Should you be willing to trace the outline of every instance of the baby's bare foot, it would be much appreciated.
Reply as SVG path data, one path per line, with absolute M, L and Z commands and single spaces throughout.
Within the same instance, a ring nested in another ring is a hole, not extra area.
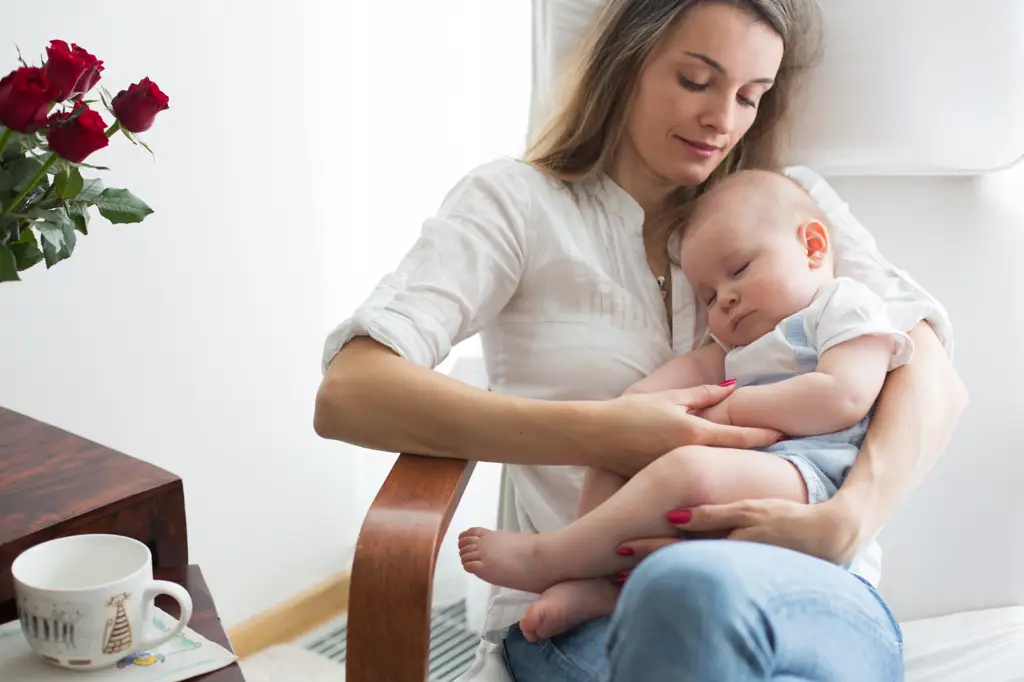
M 557 574 L 557 564 L 543 556 L 540 537 L 536 534 L 495 531 L 479 528 L 470 528 L 459 535 L 460 556 L 465 570 L 476 575 L 486 582 L 528 592 L 539 593 L 562 578 Z
M 594 579 L 575 580 L 558 583 L 544 591 L 540 598 L 532 604 L 520 622 L 520 628 L 525 638 L 532 643 L 542 638 L 550 638 L 562 633 L 586 621 L 612 614 L 614 610 L 620 589 L 604 578 Z

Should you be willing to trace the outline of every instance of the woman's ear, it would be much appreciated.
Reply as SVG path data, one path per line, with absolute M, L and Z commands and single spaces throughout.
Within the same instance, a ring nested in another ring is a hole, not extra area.
M 818 269 L 824 265 L 830 250 L 830 243 L 827 229 L 821 221 L 812 219 L 799 227 L 800 237 L 806 249 L 809 264 L 812 269 Z

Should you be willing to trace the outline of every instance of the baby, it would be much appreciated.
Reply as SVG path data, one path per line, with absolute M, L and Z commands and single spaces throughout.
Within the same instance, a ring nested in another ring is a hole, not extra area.
M 648 392 L 735 380 L 738 388 L 723 401 L 697 414 L 717 423 L 774 429 L 790 437 L 760 451 L 694 446 L 681 447 L 656 460 L 628 481 L 613 472 L 589 469 L 580 500 L 579 518 L 561 531 L 537 534 L 470 529 L 460 534 L 459 547 L 464 568 L 489 583 L 540 594 L 519 624 L 528 641 L 554 636 L 586 620 L 612 613 L 619 590 L 607 577 L 631 566 L 629 561 L 617 555 L 616 548 L 625 540 L 678 534 L 665 515 L 672 510 L 758 498 L 778 498 L 813 504 L 828 500 L 841 485 L 858 452 L 873 406 L 888 371 L 908 362 L 913 349 L 910 338 L 890 323 L 882 299 L 857 281 L 834 276 L 830 237 L 820 208 L 800 186 L 783 175 L 766 171 L 745 171 L 726 178 L 697 202 L 681 243 L 681 266 L 696 295 L 706 304 L 713 343 L 673 359 L 626 391 Z

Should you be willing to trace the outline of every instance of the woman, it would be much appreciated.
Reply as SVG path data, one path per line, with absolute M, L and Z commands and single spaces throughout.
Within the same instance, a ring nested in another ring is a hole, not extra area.
M 713 425 L 688 412 L 723 400 L 730 386 L 622 396 L 622 390 L 667 360 L 704 342 L 705 317 L 671 255 L 673 237 L 694 197 L 737 168 L 781 166 L 786 108 L 798 76 L 808 65 L 816 18 L 812 0 L 616 0 L 603 12 L 566 104 L 524 162 L 503 159 L 473 170 L 456 186 L 397 269 L 383 279 L 368 300 L 327 338 L 324 357 L 325 377 L 317 398 L 315 426 L 319 435 L 377 449 L 508 463 L 520 529 L 552 531 L 573 519 L 583 465 L 597 465 L 629 475 L 681 444 L 755 448 L 776 440 L 775 432 Z M 535 645 L 525 641 L 517 623 L 533 595 L 499 593 L 489 609 L 487 630 L 504 636 L 505 659 L 516 682 L 539 680 L 886 680 L 902 678 L 900 631 L 871 583 L 877 579 L 873 537 L 899 502 L 913 489 L 947 443 L 967 397 L 942 347 L 951 343 L 943 307 L 877 253 L 873 241 L 821 179 L 804 169 L 794 172 L 832 221 L 838 270 L 880 293 L 892 320 L 911 335 L 917 349 L 912 363 L 890 374 L 857 462 L 835 498 L 814 507 L 776 500 L 682 510 L 671 516 L 685 532 L 730 532 L 728 540 L 636 539 L 618 550 L 639 560 L 666 545 L 636 569 L 625 585 L 616 613 Z M 492 391 L 482 392 L 431 371 L 459 341 L 480 332 Z

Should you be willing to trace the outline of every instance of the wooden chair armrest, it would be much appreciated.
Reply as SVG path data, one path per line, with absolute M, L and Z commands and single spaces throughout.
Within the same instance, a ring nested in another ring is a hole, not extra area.
M 428 668 L 433 577 L 439 547 L 475 466 L 474 462 L 401 453 L 365 517 L 356 545 L 350 590 L 347 641 L 347 679 L 351 682 L 424 682 L 428 677 Z

